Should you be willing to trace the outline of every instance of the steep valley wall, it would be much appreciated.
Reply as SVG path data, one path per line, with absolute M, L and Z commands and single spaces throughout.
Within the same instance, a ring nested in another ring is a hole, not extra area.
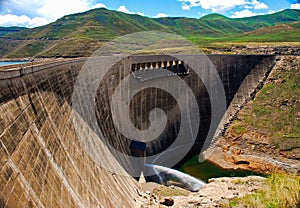
M 138 194 L 139 186 L 133 177 L 123 176 L 111 172 L 101 167 L 91 156 L 82 145 L 77 133 L 76 127 L 70 118 L 72 110 L 72 94 L 74 90 L 74 85 L 85 59 L 15 70 L 0 72 L 0 159 L 1 163 L 0 182 L 0 207 L 132 207 Z M 221 122 L 225 124 L 228 120 L 238 109 L 240 104 L 244 102 L 253 92 L 271 69 L 275 61 L 275 56 L 261 55 L 242 55 L 238 56 L 222 55 L 210 55 L 210 59 L 215 66 L 223 82 L 228 109 L 227 114 Z M 147 155 L 154 155 L 162 151 L 173 142 L 180 127 L 176 103 L 171 97 L 165 97 L 163 93 L 151 90 L 136 95 L 131 106 L 131 116 L 135 125 L 142 129 L 147 127 L 149 111 L 155 107 L 159 107 L 167 111 L 168 124 L 162 135 L 153 141 L 147 143 Z M 109 110 L 110 95 L 125 76 L 129 74 L 130 70 L 125 63 L 117 63 L 109 72 L 101 83 L 95 99 L 97 104 L 96 111 L 98 123 L 105 134 L 105 138 L 119 151 L 130 154 L 129 145 L 130 141 L 118 132 L 113 123 Z M 200 79 L 192 73 L 183 78 L 195 94 L 203 116 L 201 122 L 196 144 L 203 143 L 206 137 L 211 117 L 209 97 Z M 105 163 L 112 163 L 104 151 L 100 159 Z M 194 146 L 189 153 L 190 157 L 200 151 L 198 146 Z M 129 161 L 128 168 L 132 168 Z M 152 102 L 154 97 L 157 102 Z M 115 75 L 113 80 L 111 75 Z

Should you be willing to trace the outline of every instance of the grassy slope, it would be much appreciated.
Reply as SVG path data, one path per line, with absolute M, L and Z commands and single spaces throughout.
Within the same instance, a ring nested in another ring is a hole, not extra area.
M 224 207 L 244 207 L 267 208 L 280 208 L 284 207 L 289 208 L 296 208 L 300 206 L 300 177 L 298 176 L 285 175 L 275 174 L 271 174 L 268 178 L 263 187 L 262 190 L 256 191 L 255 193 L 249 194 L 241 198 L 235 198 L 231 200 L 229 204 L 224 204 Z
M 44 38 L 53 39 L 76 38 L 80 38 L 104 41 L 108 41 L 120 36 L 130 33 L 135 32 L 149 30 L 164 30 L 169 31 L 168 28 L 155 22 L 155 21 L 150 18 L 144 17 L 137 15 L 132 15 L 114 11 L 103 9 L 96 9 L 85 12 L 77 14 L 69 15 L 63 17 L 52 23 L 48 25 L 32 29 L 15 34 L 10 35 L 9 37 L 16 38 L 32 38 L 39 39 Z
M 263 132 L 270 138 L 270 142 L 276 146 L 278 151 L 281 156 L 286 156 L 293 159 L 300 158 L 300 129 L 299 125 L 300 121 L 300 57 L 286 57 L 277 68 L 272 71 L 267 82 L 260 92 L 257 94 L 256 98 L 246 105 L 239 114 L 237 119 L 228 131 L 234 134 L 242 135 L 249 130 L 259 132 Z M 296 176 L 283 174 L 271 174 L 268 178 L 262 190 L 256 191 L 241 198 L 235 198 L 230 200 L 229 204 L 224 204 L 224 207 L 254 207 L 261 208 L 268 207 L 272 208 L 291 207 L 300 207 L 300 176 Z
M 256 28 L 271 26 L 273 26 L 277 24 L 284 23 L 292 22 L 297 21 L 299 20 L 299 16 L 300 10 L 296 10 L 288 9 L 277 13 L 266 15 L 260 15 L 246 18 L 242 18 L 236 19 L 236 20 L 252 26 Z
M 24 27 L 0 27 L 0 37 L 5 36 L 9 34 L 15 33 L 23 30 L 28 29 Z
M 270 81 L 265 85 L 254 100 L 250 103 L 239 113 L 239 117 L 232 128 L 237 134 L 242 134 L 248 130 L 261 131 L 265 132 L 272 142 L 278 149 L 278 151 L 289 151 L 285 153 L 291 156 L 300 150 L 300 130 L 299 126 L 300 118 L 300 58 L 287 58 L 280 68 L 275 70 L 272 72 Z
M 75 14 L 66 16 L 48 25 L 31 29 L 23 30 L 19 32 L 4 35 L 7 39 L 0 38 L 0 56 L 17 57 L 31 56 L 35 55 L 42 56 L 85 56 L 89 55 L 98 47 L 105 42 L 115 39 L 117 37 L 134 32 L 154 30 L 175 33 L 185 37 L 202 47 L 218 42 L 224 43 L 231 42 L 266 41 L 299 41 L 299 29 L 298 24 L 285 26 L 287 25 L 278 26 L 278 24 L 289 23 L 299 20 L 300 10 L 286 10 L 275 14 L 239 19 L 232 19 L 216 14 L 210 14 L 200 19 L 186 18 L 163 18 L 153 19 L 136 15 L 132 15 L 104 9 L 95 9 L 83 13 Z M 268 28 L 260 28 L 263 26 L 273 26 L 270 32 Z M 73 46 L 79 45 L 79 49 Z
M 249 32 L 247 32 L 241 35 L 235 36 L 235 37 L 231 39 L 236 42 L 299 42 L 300 40 L 299 36 L 300 32 L 300 30 L 299 26 L 300 22 L 299 21 L 295 23 L 284 24 L 273 26 L 267 27 L 263 27 L 253 31 Z

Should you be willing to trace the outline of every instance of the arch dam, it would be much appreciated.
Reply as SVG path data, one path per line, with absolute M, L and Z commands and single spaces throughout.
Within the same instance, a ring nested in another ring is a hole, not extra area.
M 76 59 L 12 70 L 0 71 L 0 159 L 1 163 L 0 182 L 0 207 L 132 207 L 140 189 L 139 185 L 133 177 L 116 174 L 98 164 L 84 146 L 79 136 L 84 127 L 78 127 L 71 121 L 72 107 L 72 96 L 79 73 L 86 59 Z M 158 80 L 171 80 L 178 76 L 189 86 L 196 98 L 201 116 L 200 126 L 195 143 L 184 160 L 200 152 L 203 143 L 207 135 L 212 115 L 208 93 L 200 78 L 182 61 L 168 56 L 134 56 L 120 61 L 112 66 L 110 70 L 105 74 L 98 87 L 95 99 L 96 106 L 95 111 L 97 122 L 106 139 L 112 147 L 128 155 L 133 154 L 130 144 L 133 138 L 127 138 L 121 134 L 115 126 L 110 111 L 111 95 L 124 78 L 131 73 L 134 82 L 143 84 L 149 82 L 154 83 Z M 227 111 L 219 122 L 223 128 L 241 107 L 262 84 L 276 62 L 276 57 L 271 55 L 208 55 L 214 65 L 221 79 L 225 90 Z M 135 127 L 142 130 L 149 127 L 149 112 L 154 108 L 161 108 L 166 114 L 167 120 L 166 125 L 161 135 L 154 140 L 145 142 L 145 155 L 154 155 L 165 149 L 173 143 L 180 128 L 180 113 L 174 97 L 162 90 L 152 88 L 143 90 L 133 97 L 130 103 L 130 118 Z M 98 159 L 118 169 L 134 168 L 129 160 L 124 168 L 118 165 L 122 158 L 114 158 L 114 163 L 109 152 L 99 150 Z M 221 132 L 223 129 L 214 129 Z

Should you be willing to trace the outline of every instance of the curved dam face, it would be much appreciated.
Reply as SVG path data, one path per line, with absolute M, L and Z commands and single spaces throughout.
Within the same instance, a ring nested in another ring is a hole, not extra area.
M 0 184 L 0 206 L 10 207 L 132 207 L 138 194 L 139 186 L 133 177 L 128 176 L 141 172 L 143 164 L 139 168 L 131 161 L 114 154 L 110 149 L 93 149 L 93 144 L 86 145 L 82 138 L 83 134 L 88 141 L 89 136 L 98 137 L 97 132 L 87 130 L 93 127 L 88 118 L 81 117 L 81 113 L 85 110 L 79 105 L 75 114 L 85 122 L 86 126 L 76 126 L 72 119 L 74 100 L 73 93 L 80 71 L 86 60 L 83 59 L 56 63 L 11 71 L 0 71 L 0 157 L 1 161 Z M 128 138 L 119 132 L 113 121 L 114 117 L 111 112 L 112 95 L 125 77 L 132 73 L 133 77 L 130 83 L 142 85 L 147 82 L 152 82 L 154 87 L 142 90 L 133 96 L 129 104 L 129 116 L 134 126 L 141 130 L 149 128 L 151 121 L 149 115 L 152 109 L 159 108 L 165 112 L 166 118 L 166 124 L 161 134 L 156 139 L 144 141 L 145 147 L 141 156 L 153 156 L 162 152 L 172 144 L 180 130 L 181 122 L 181 116 L 178 104 L 173 96 L 166 92 L 155 87 L 157 80 L 163 79 L 171 81 L 176 78 L 163 73 L 158 76 L 154 76 L 145 69 L 155 66 L 159 68 L 170 66 L 166 61 L 171 61 L 180 71 L 180 77 L 189 87 L 195 96 L 198 105 L 201 118 L 195 142 L 184 160 L 200 152 L 208 133 L 212 116 L 210 98 L 202 80 L 191 71 L 182 71 L 179 60 L 171 60 L 165 56 L 139 56 L 119 61 L 105 74 L 99 85 L 95 98 L 95 112 L 97 123 L 105 139 L 111 147 L 125 155 L 136 155 L 132 148 L 132 142 L 138 138 Z M 226 123 L 230 118 L 249 97 L 272 68 L 276 56 L 258 55 L 210 55 L 209 58 L 215 67 L 221 79 L 225 90 L 227 111 L 219 121 L 222 125 Z M 109 164 L 111 168 L 103 168 L 102 164 Z M 98 154 L 91 154 L 94 150 Z M 145 163 L 154 163 L 150 160 Z M 114 172 L 130 174 L 118 174 Z M 166 160 L 171 158 L 162 158 Z

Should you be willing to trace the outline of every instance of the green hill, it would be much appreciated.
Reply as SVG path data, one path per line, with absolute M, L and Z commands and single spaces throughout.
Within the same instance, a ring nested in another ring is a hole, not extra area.
M 288 42 L 292 41 L 299 42 L 300 40 L 300 21 L 294 23 L 284 24 L 268 27 L 263 27 L 253 31 L 242 34 L 244 35 L 236 36 L 235 39 L 238 40 L 245 42 Z
M 4 36 L 8 34 L 15 33 L 26 29 L 28 28 L 22 27 L 0 27 L 0 37 Z
M 245 24 L 250 25 L 256 28 L 271 26 L 274 26 L 278 24 L 285 23 L 289 23 L 294 22 L 300 20 L 299 16 L 300 14 L 300 10 L 287 9 L 273 14 L 265 15 L 253 16 L 253 17 L 234 19 L 237 21 L 243 22 Z
M 52 23 L 48 25 L 36 28 L 23 31 L 22 32 L 10 35 L 9 37 L 19 39 L 40 39 L 44 38 L 51 39 L 77 38 L 81 38 L 104 41 L 108 41 L 120 36 L 130 33 L 135 32 L 149 30 L 169 30 L 165 26 L 161 25 L 150 18 L 137 15 L 125 14 L 125 13 L 113 11 L 101 8 L 88 11 L 83 13 L 68 15 L 63 17 Z
M 298 27 L 289 25 L 292 23 L 300 20 L 300 10 L 287 10 L 273 14 L 256 16 L 247 18 L 233 19 L 217 14 L 210 14 L 199 19 L 179 17 L 155 18 L 150 18 L 137 15 L 122 13 L 101 8 L 92 10 L 82 13 L 64 16 L 56 21 L 45 26 L 29 29 L 23 29 L 13 32 L 0 32 L 0 56 L 9 57 L 40 56 L 88 56 L 105 42 L 112 40 L 123 35 L 135 32 L 152 30 L 169 32 L 181 35 L 202 46 L 215 42 L 238 41 L 253 41 L 258 34 L 261 41 L 300 41 L 298 35 Z M 269 26 L 272 31 L 279 29 L 277 36 L 269 36 Z M 282 27 L 289 28 L 286 32 L 282 32 Z M 288 26 L 279 26 L 284 24 L 289 24 Z

